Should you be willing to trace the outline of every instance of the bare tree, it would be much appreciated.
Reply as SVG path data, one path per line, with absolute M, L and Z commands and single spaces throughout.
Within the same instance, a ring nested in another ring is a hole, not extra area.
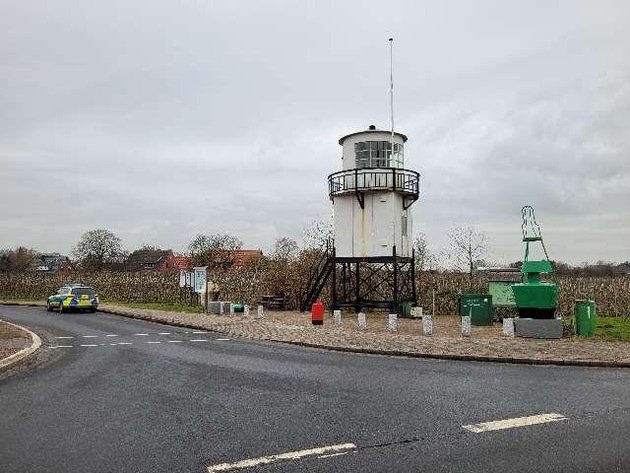
M 413 244 L 415 259 L 415 266 L 417 271 L 419 272 L 427 270 L 433 270 L 437 268 L 438 264 L 438 256 L 431 251 L 426 240 L 426 237 L 424 233 L 419 233 L 414 237 Z
M 4 250 L 0 251 L 0 271 L 9 271 L 24 272 L 32 268 L 34 262 L 39 258 L 39 254 L 36 250 L 20 246 L 14 250 Z
M 211 269 L 228 268 L 234 264 L 235 260 L 235 252 L 242 248 L 243 242 L 236 237 L 228 234 L 216 233 L 218 234 L 208 235 L 198 234 L 191 242 L 188 247 L 188 250 L 194 266 L 207 266 Z
M 306 249 L 318 250 L 322 250 L 326 249 L 328 242 L 333 240 L 333 229 L 332 220 L 324 221 L 326 220 L 315 220 L 306 226 L 306 227 L 303 231 L 303 241 Z
M 482 258 L 487 250 L 485 234 L 478 232 L 472 227 L 457 227 L 450 230 L 449 235 L 452 251 L 451 256 L 457 269 L 462 270 L 467 269 L 469 273 L 470 278 L 472 278 L 476 262 Z
M 290 260 L 295 258 L 299 249 L 296 241 L 290 238 L 286 237 L 276 238 L 275 247 L 273 253 L 273 258 L 280 260 Z
M 98 229 L 85 232 L 82 236 L 72 252 L 73 256 L 78 260 L 83 267 L 93 270 L 103 270 L 107 265 L 118 262 L 124 255 L 121 243 L 121 239 L 108 229 Z

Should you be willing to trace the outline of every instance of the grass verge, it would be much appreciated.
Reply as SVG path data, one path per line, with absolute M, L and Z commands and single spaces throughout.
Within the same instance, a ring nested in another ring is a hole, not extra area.
M 630 341 L 630 319 L 618 317 L 597 317 L 596 321 L 595 338 L 603 340 L 613 340 Z
M 102 303 L 105 305 L 109 304 L 123 307 L 156 310 L 193 313 L 203 313 L 203 306 L 193 306 L 185 304 L 175 303 L 140 303 L 128 302 L 110 301 Z

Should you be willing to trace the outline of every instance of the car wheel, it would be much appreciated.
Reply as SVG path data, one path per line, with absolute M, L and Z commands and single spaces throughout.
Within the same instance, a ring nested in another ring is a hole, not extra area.
M 48 312 L 52 312 L 53 308 L 51 306 L 49 302 L 47 302 L 46 309 Z
M 66 310 L 64 310 L 63 301 L 61 301 L 59 307 L 59 312 L 62 313 Z

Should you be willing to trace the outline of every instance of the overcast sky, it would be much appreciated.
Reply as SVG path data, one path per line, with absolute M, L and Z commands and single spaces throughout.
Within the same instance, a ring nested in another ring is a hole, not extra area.
M 450 228 L 471 226 L 488 236 L 488 260 L 509 262 L 522 259 L 520 208 L 527 204 L 534 206 L 551 258 L 571 263 L 630 260 L 630 1 L 371 1 L 57 0 L 0 0 L 0 249 L 24 245 L 45 252 L 69 253 L 84 231 L 105 227 L 121 237 L 127 251 L 145 243 L 182 252 L 196 234 L 229 233 L 242 239 L 246 247 L 270 251 L 276 238 L 286 236 L 301 241 L 304 228 L 314 220 L 328 220 L 333 209 L 327 195 L 327 175 L 341 169 L 339 137 L 372 125 L 389 128 L 389 37 L 394 36 L 395 128 L 409 137 L 405 151 L 405 167 L 421 172 L 421 200 L 414 205 L 414 233 L 424 232 L 433 251 L 448 249 Z

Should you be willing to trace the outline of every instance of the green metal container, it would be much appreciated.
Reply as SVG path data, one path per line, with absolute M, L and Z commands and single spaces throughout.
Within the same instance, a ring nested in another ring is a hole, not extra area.
M 556 284 L 552 283 L 539 282 L 537 283 L 519 283 L 511 285 L 516 303 L 519 308 L 528 308 L 555 309 L 557 305 L 557 300 L 558 292 Z
M 401 305 L 401 317 L 405 317 L 407 318 L 411 317 L 411 310 L 412 306 L 410 302 L 403 302 Z
M 234 312 L 238 313 L 239 312 L 244 312 L 244 305 L 242 304 L 240 304 L 236 303 L 238 304 L 233 304 L 233 308 Z
M 575 319 L 576 333 L 579 335 L 589 337 L 593 336 L 595 332 L 596 322 L 596 313 L 595 302 L 591 300 L 576 300 L 575 313 Z
M 471 323 L 474 325 L 492 325 L 494 316 L 492 301 L 492 296 L 488 294 L 462 294 L 459 299 L 459 310 L 460 316 L 471 316 Z

